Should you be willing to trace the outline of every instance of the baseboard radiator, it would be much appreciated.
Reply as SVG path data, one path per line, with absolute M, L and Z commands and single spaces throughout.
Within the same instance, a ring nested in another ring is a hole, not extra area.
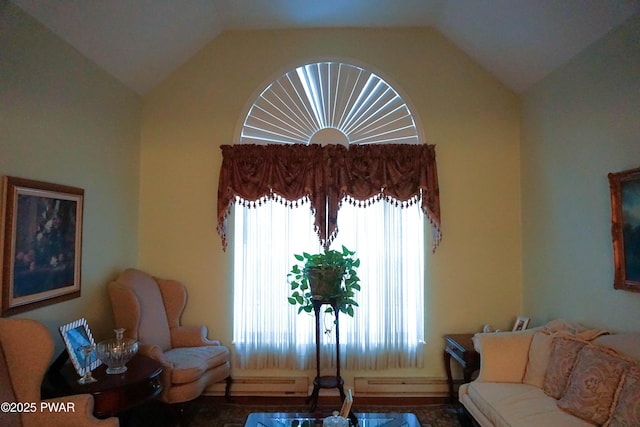
M 231 387 L 231 396 L 307 396 L 309 392 L 309 381 L 307 377 L 234 377 Z M 209 395 L 224 395 L 225 383 L 219 383 L 213 385 L 206 390 L 204 394 Z
M 354 380 L 354 394 L 357 396 L 379 396 L 392 397 L 396 396 L 415 397 L 439 397 L 448 396 L 448 388 L 446 380 L 437 378 L 403 377 L 356 377 Z
M 446 380 L 438 378 L 410 377 L 354 377 L 353 391 L 355 396 L 386 397 L 448 397 L 448 388 Z M 231 396 L 308 396 L 311 390 L 310 380 L 306 377 L 234 377 L 231 389 Z M 205 391 L 204 395 L 219 396 L 224 396 L 225 382 L 212 385 Z M 323 390 L 323 394 L 335 394 L 330 390 Z M 349 386 L 345 384 L 345 391 Z

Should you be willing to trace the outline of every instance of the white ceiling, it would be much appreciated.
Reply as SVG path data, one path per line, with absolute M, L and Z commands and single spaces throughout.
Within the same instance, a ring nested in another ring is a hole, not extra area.
M 16 4 L 129 87 L 143 95 L 225 29 L 271 29 L 317 27 L 402 27 L 431 26 L 438 30 L 514 91 L 520 93 L 640 10 L 640 0 L 83 0 L 11 0 Z

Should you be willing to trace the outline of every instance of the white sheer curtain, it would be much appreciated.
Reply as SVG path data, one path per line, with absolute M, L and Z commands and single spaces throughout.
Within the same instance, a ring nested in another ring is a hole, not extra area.
M 339 234 L 332 247 L 339 248 L 344 245 L 355 252 L 362 262 L 358 271 L 362 288 L 356 297 L 359 304 L 354 318 L 340 314 L 341 366 L 348 369 L 378 369 L 422 366 L 422 355 L 424 331 L 424 216 L 418 204 L 408 207 L 399 207 L 385 201 L 379 201 L 363 208 L 344 203 L 339 212 L 338 220 Z M 237 202 L 234 214 L 234 343 L 240 367 L 252 369 L 273 368 L 307 369 L 315 367 L 315 320 L 313 315 L 297 314 L 297 308 L 288 303 L 289 287 L 286 279 L 296 253 L 321 251 L 317 237 L 313 231 L 313 220 L 308 203 L 301 202 L 297 208 L 286 207 L 277 202 L 268 201 L 250 209 Z M 335 340 L 332 334 L 322 336 L 322 367 L 334 366 Z M 333 315 L 322 318 L 325 327 L 332 327 Z

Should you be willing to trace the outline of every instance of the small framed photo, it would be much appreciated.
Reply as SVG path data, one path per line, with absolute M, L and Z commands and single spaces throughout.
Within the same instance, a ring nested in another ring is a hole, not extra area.
M 514 324 L 512 331 L 521 331 L 525 330 L 528 326 L 530 319 L 529 317 L 518 316 Z
M 2 316 L 11 315 L 80 296 L 82 226 L 84 189 L 20 178 L 6 176 L 3 180 L 4 209 L 2 211 L 3 224 L 0 232 L 3 241 L 2 304 Z
M 59 329 L 71 361 L 79 376 L 85 375 L 85 367 L 91 371 L 101 365 L 101 361 L 97 358 L 95 348 L 90 355 L 85 366 L 85 359 L 83 347 L 91 345 L 95 345 L 91 332 L 85 319 L 82 318 L 73 322 L 60 326 Z

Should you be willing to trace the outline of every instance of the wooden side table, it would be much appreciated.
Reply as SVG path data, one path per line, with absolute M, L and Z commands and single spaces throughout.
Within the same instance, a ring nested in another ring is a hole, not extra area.
M 59 370 L 47 373 L 47 380 L 52 390 L 51 397 L 61 397 L 67 395 L 88 393 L 94 396 L 94 416 L 101 418 L 117 416 L 128 410 L 152 400 L 159 395 L 162 390 L 159 378 L 162 371 L 162 365 L 155 360 L 137 353 L 127 364 L 127 371 L 121 374 L 106 375 L 106 368 L 104 364 L 95 369 L 91 374 L 97 381 L 90 384 L 82 385 L 77 382 L 79 377 L 73 366 L 67 361 Z
M 447 379 L 449 390 L 449 395 L 450 401 L 455 402 L 454 383 L 451 371 L 451 360 L 452 358 L 459 363 L 463 371 L 463 383 L 470 382 L 473 373 L 480 368 L 480 356 L 475 350 L 472 340 L 473 334 L 451 334 L 445 336 L 444 362 L 447 375 Z

